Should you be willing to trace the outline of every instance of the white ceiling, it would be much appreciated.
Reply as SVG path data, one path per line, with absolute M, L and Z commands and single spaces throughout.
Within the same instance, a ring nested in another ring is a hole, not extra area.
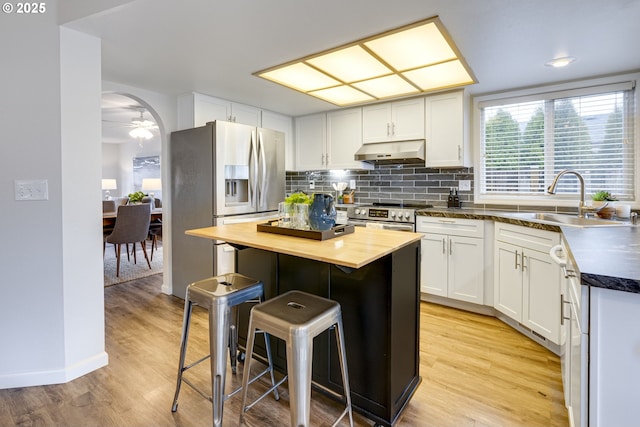
M 253 76 L 253 72 L 433 16 L 438 15 L 480 82 L 468 88 L 473 95 L 623 72 L 640 70 L 638 42 L 640 38 L 640 0 L 274 0 L 241 0 L 229 1 L 207 0 L 137 0 L 122 6 L 67 24 L 73 28 L 102 38 L 103 79 L 172 95 L 198 92 L 247 104 L 293 116 L 334 109 L 333 105 Z M 562 56 L 575 56 L 578 60 L 562 70 L 545 67 L 545 61 Z

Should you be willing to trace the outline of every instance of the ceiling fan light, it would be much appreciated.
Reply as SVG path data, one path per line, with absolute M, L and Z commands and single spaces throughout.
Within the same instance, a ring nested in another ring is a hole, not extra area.
M 150 140 L 153 136 L 152 132 L 147 129 L 140 127 L 136 127 L 129 132 L 129 134 L 132 138 Z

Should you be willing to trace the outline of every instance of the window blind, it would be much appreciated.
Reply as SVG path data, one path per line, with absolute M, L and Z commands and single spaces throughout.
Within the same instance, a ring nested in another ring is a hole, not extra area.
M 504 195 L 525 194 L 543 194 L 555 175 L 563 169 L 575 169 L 584 176 L 587 195 L 602 190 L 610 191 L 620 200 L 632 200 L 634 196 L 634 91 L 632 87 L 622 89 L 607 87 L 602 93 L 592 88 L 586 93 L 570 96 L 565 92 L 529 98 L 515 102 L 497 102 L 481 107 L 481 145 L 482 159 L 480 188 L 484 194 Z M 579 191 L 578 180 L 569 178 L 560 181 L 556 194 L 573 194 Z

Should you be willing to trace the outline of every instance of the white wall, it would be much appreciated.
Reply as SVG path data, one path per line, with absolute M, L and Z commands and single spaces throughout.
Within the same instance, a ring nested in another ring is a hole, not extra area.
M 101 184 L 100 158 L 101 154 L 101 109 L 100 105 L 101 87 L 101 56 L 100 39 L 61 27 L 60 32 L 61 105 L 62 165 L 62 244 L 64 311 L 65 371 L 66 380 L 70 380 L 107 364 L 104 329 L 104 292 L 102 238 L 102 227 L 99 219 L 102 212 L 100 188 Z
M 100 76 L 99 43 L 89 37 L 61 32 L 56 20 L 57 0 L 47 1 L 47 13 L 25 17 L 15 14 L 3 14 L 0 29 L 0 51 L 4 60 L 0 72 L 0 81 L 4 82 L 0 102 L 0 207 L 2 218 L 0 225 L 0 269 L 2 273 L 0 284 L 0 343 L 0 388 L 7 388 L 67 381 L 106 363 L 104 349 L 103 286 L 100 268 L 91 267 L 101 261 L 100 244 L 96 253 L 81 242 L 95 238 L 99 242 L 99 220 L 92 227 L 85 224 L 95 215 L 99 216 L 100 179 L 90 174 L 88 179 L 80 174 L 92 169 L 100 171 L 100 160 L 79 144 L 79 134 L 83 133 L 82 144 L 90 143 L 100 125 L 99 96 L 92 102 L 87 102 L 97 90 L 95 78 Z M 15 179 L 46 179 L 48 183 L 48 201 L 14 201 L 14 183 Z M 88 118 L 95 120 L 74 131 L 74 122 Z M 71 164 L 85 154 L 90 156 L 82 166 Z M 89 74 L 81 77 L 72 69 L 72 65 Z M 71 101 L 81 103 L 69 109 Z

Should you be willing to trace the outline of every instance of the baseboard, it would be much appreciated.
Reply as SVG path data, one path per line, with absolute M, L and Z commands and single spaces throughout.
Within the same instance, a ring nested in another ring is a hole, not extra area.
M 108 364 L 108 354 L 103 352 L 83 360 L 73 365 L 57 370 L 16 373 L 14 374 L 0 375 L 0 389 L 8 389 L 13 388 L 57 384 L 66 383 L 96 370 Z

